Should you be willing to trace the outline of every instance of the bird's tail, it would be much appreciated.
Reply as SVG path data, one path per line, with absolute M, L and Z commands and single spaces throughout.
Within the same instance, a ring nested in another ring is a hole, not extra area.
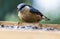
M 47 20 L 45 21 L 51 20 L 45 16 L 43 16 L 42 19 Z

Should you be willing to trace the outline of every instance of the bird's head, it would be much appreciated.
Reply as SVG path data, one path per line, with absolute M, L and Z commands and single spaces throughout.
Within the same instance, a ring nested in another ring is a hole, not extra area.
M 18 4 L 17 9 L 19 11 L 23 9 L 25 10 L 30 8 L 29 5 L 28 5 L 25 3 L 20 3 L 22 4 Z

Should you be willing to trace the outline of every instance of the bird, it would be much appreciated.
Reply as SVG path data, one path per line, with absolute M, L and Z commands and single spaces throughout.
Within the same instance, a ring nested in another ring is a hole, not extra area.
M 35 23 L 39 22 L 43 19 L 47 20 L 51 20 L 50 19 L 43 15 L 39 10 L 28 4 L 24 3 L 21 3 L 17 5 L 18 16 L 21 21 L 28 23 Z

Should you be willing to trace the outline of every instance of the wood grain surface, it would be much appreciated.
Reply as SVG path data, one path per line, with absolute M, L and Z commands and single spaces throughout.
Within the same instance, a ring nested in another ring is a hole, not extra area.
M 0 30 L 0 39 L 60 39 L 60 32 L 54 31 L 40 31 L 36 30 L 28 31 L 30 30 L 24 31 L 20 31 L 14 30 L 16 31 L 12 31 L 6 30 L 8 31 L 4 30 Z
M 36 30 L 9 30 L 0 28 L 0 39 L 60 39 L 60 31 L 48 31 Z M 7 25 L 9 26 L 14 25 L 12 26 L 17 25 L 17 22 L 14 22 L 4 21 L 0 21 L 0 25 Z M 52 27 L 58 29 L 60 29 L 60 24 L 42 24 L 43 27 Z M 22 23 L 21 25 L 25 24 L 26 23 Z
M 14 26 L 18 26 L 18 24 L 17 23 L 19 22 L 14 22 L 8 21 L 0 21 L 0 25 L 5 25 L 12 26 L 10 25 Z M 42 24 L 42 27 L 47 27 L 45 28 L 49 27 L 56 28 L 56 29 L 60 29 L 60 24 Z M 19 26 L 27 26 L 25 25 L 29 24 L 27 25 L 32 24 L 34 25 L 34 23 L 20 23 Z M 38 23 L 35 23 L 35 25 L 38 25 Z

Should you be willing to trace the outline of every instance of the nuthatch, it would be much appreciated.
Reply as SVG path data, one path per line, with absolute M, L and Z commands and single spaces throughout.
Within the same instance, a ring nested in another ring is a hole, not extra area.
M 50 19 L 43 15 L 40 11 L 29 5 L 24 3 L 22 3 L 18 5 L 17 7 L 18 9 L 17 8 L 18 12 L 19 19 L 20 19 L 25 22 L 30 23 L 35 23 L 41 21 L 42 19 L 49 20 L 50 20 Z

